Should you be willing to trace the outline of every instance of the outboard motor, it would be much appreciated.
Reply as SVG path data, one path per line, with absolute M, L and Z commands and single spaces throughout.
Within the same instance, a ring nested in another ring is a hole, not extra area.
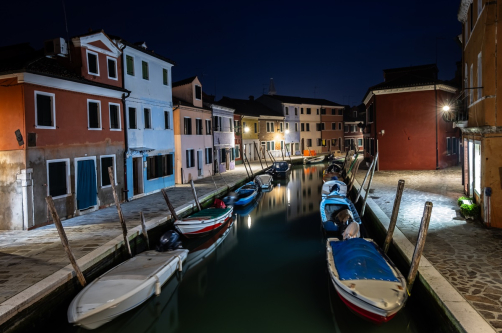
M 181 247 L 181 243 L 180 236 L 177 232 L 173 230 L 169 230 L 161 236 L 159 243 L 156 248 L 156 251 L 160 252 L 164 252 L 173 250 L 177 249 Z

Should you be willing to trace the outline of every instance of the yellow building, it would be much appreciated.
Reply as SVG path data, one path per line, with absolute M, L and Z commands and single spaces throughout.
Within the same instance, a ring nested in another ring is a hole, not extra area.
M 463 52 L 462 58 L 463 94 L 459 100 L 463 101 L 463 105 L 458 104 L 452 119 L 462 131 L 464 191 L 474 198 L 481 206 L 481 212 L 482 220 L 488 225 L 502 229 L 502 190 L 501 186 L 502 170 L 502 105 L 498 101 L 498 92 L 502 89 L 502 85 L 497 84 L 502 78 L 502 67 L 498 66 L 498 60 L 502 58 L 502 52 L 498 52 L 498 45 L 501 45 L 502 38 L 499 43 L 498 32 L 502 30 L 502 23 L 498 19 L 502 13 L 502 4 L 484 0 L 461 0 L 458 16 L 458 20 L 463 24 L 462 38 Z

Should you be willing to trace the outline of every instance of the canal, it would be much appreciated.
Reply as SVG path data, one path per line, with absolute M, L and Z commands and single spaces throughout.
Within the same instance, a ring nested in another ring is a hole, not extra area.
M 326 266 L 325 243 L 320 227 L 319 209 L 323 164 L 316 166 L 294 168 L 288 181 L 277 182 L 272 192 L 262 193 L 254 205 L 235 211 L 234 220 L 209 237 L 187 241 L 183 245 L 191 250 L 183 269 L 164 286 L 160 296 L 151 298 L 148 302 L 92 332 L 307 332 L 437 332 L 437 326 L 432 318 L 424 319 L 421 313 L 422 306 L 411 297 L 405 307 L 388 323 L 378 326 L 364 321 L 350 312 L 338 297 L 329 278 Z M 63 323 L 60 332 L 89 332 Z

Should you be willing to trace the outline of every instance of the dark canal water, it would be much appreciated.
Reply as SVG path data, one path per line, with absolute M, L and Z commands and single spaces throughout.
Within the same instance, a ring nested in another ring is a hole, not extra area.
M 319 207 L 323 165 L 304 168 L 300 167 L 294 168 L 289 180 L 277 184 L 271 192 L 262 195 L 251 211 L 237 211 L 234 220 L 212 237 L 188 241 L 184 245 L 192 251 L 184 266 L 184 270 L 166 284 L 159 297 L 153 297 L 140 307 L 91 332 L 307 332 L 432 332 L 430 320 L 421 318 L 420 309 L 424 305 L 414 304 L 413 296 L 402 311 L 388 323 L 378 326 L 364 321 L 350 312 L 338 297 L 329 279 L 325 256 L 325 244 L 320 227 Z M 64 327 L 65 332 L 89 332 L 69 326 Z

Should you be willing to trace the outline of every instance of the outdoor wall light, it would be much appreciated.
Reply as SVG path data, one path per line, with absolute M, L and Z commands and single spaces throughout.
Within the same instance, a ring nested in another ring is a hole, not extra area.
M 385 130 L 381 130 L 380 133 L 382 136 L 385 134 Z
M 247 134 L 250 130 L 250 129 L 247 125 L 244 129 L 244 130 Z
M 442 109 L 445 113 L 446 112 L 450 111 L 450 106 L 446 105 L 445 106 L 444 105 Z
M 289 129 L 286 129 L 285 132 L 285 134 L 289 134 L 290 130 L 289 132 Z

